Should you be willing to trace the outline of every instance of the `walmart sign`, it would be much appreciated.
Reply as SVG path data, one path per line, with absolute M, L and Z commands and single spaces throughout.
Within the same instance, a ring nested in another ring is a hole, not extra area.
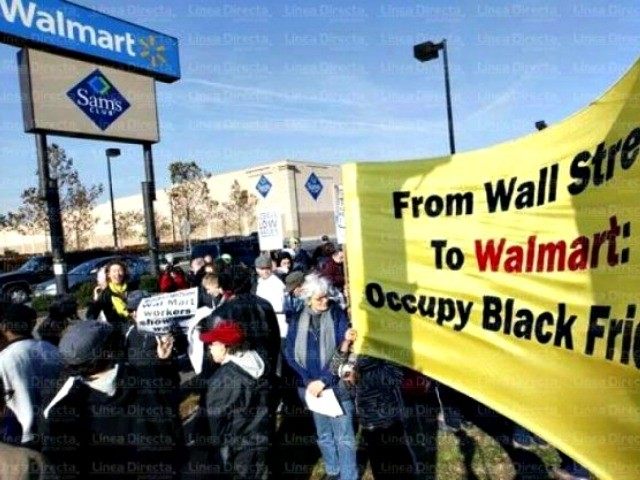
M 0 0 L 0 40 L 19 45 L 37 46 L 55 50 L 63 50 L 71 56 L 99 59 L 113 64 L 132 68 L 166 82 L 172 82 L 180 78 L 180 70 L 177 39 L 78 5 L 60 0 L 40 0 L 36 1 L 14 0 Z

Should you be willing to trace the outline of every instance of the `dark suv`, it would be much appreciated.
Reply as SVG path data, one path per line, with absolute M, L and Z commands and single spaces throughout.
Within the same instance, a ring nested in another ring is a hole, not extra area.
M 51 255 L 37 255 L 30 258 L 21 266 L 16 270 L 5 273 L 0 273 L 0 298 L 16 303 L 22 303 L 28 301 L 31 295 L 33 286 L 54 277 Z M 69 252 L 65 254 L 68 271 L 79 264 L 93 258 L 108 255 L 113 255 L 113 251 L 102 249 L 92 249 L 92 250 Z
M 28 300 L 31 292 L 31 285 L 39 283 L 53 276 L 52 259 L 48 256 L 41 255 L 32 257 L 16 270 L 9 272 L 0 274 L 0 292 L 5 299 L 17 303 L 22 303 Z

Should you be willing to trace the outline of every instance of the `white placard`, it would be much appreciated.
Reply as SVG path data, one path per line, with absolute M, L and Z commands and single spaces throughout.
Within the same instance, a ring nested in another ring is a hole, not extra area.
M 138 330 L 160 335 L 168 333 L 173 330 L 176 326 L 185 331 L 188 327 L 189 321 L 196 315 L 198 300 L 198 288 L 192 288 L 170 293 L 161 294 L 146 298 L 142 300 L 136 312 L 136 321 Z
M 279 250 L 283 248 L 283 235 L 282 216 L 280 211 L 264 211 L 258 213 L 257 218 L 259 242 L 260 251 Z
M 334 220 L 336 232 L 336 240 L 338 244 L 346 244 L 346 232 L 344 208 L 344 194 L 342 185 L 334 185 Z

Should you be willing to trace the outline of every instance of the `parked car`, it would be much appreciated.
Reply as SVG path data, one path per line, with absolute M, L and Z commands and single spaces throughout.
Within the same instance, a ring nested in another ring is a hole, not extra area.
M 121 256 L 112 256 L 96 258 L 83 263 L 72 269 L 67 274 L 69 291 L 77 290 L 83 283 L 95 283 L 98 270 L 110 262 L 117 259 L 122 260 L 127 266 L 130 277 L 129 282 L 139 282 L 141 276 L 150 273 L 150 263 L 148 258 L 129 255 L 123 255 Z M 34 296 L 54 296 L 58 293 L 54 278 L 37 285 L 34 289 Z
M 40 255 L 30 258 L 21 266 L 16 270 L 9 272 L 0 274 L 0 291 L 5 299 L 15 303 L 24 303 L 29 299 L 32 290 L 31 286 L 53 276 L 52 258 L 48 256 Z
M 52 258 L 50 254 L 31 256 L 26 262 L 17 269 L 6 273 L 0 273 L 0 295 L 3 299 L 18 303 L 23 303 L 29 300 L 33 290 L 34 286 L 48 279 L 52 279 L 54 275 Z M 94 258 L 113 255 L 112 251 L 104 249 L 93 249 L 89 250 L 68 252 L 65 255 L 67 267 L 69 270 L 82 263 Z

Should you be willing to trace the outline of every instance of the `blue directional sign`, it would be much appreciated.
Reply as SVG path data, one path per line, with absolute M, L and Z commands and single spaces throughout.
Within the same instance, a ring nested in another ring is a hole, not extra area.
M 68 56 L 93 59 L 117 66 L 124 66 L 144 73 L 165 82 L 172 82 L 180 78 L 178 39 L 63 0 L 0 0 L 0 42 L 9 43 L 21 46 L 32 46 L 60 52 Z
M 131 106 L 130 104 L 123 96 L 98 68 L 70 90 L 67 92 L 67 96 L 88 116 L 97 127 L 104 131 Z
M 272 186 L 271 182 L 263 175 L 262 175 L 259 180 L 255 188 L 265 199 L 268 194 Z
M 314 200 L 317 200 L 323 189 L 323 186 L 319 178 L 314 174 L 316 173 L 311 173 L 306 183 L 305 182 L 305 187 Z

